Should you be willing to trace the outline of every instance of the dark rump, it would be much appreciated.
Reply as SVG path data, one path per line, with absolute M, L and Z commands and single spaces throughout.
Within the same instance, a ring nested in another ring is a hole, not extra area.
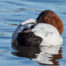
M 26 46 L 39 46 L 42 41 L 42 38 L 38 36 L 34 35 L 34 33 L 30 31 L 22 31 L 22 32 L 18 34 L 17 40 L 20 46 L 23 46 L 21 45 Z

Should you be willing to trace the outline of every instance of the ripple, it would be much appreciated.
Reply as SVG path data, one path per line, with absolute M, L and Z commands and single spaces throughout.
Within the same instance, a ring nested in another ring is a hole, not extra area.
M 4 23 L 4 24 L 12 26 L 18 26 L 18 24 L 14 24 L 8 23 Z M 10 29 L 8 30 L 12 30 L 14 29 Z M 1 28 L 0 30 L 2 30 Z M 5 29 L 4 28 L 4 30 L 5 30 Z
M 36 52 L 38 52 L 39 49 L 35 51 L 34 47 L 33 49 L 34 49 L 33 51 L 27 48 L 26 49 L 22 48 L 21 48 L 23 52 L 15 52 L 11 53 L 13 49 L 11 47 L 12 34 L 17 26 L 18 26 L 20 22 L 24 22 L 23 21 L 28 19 L 31 18 L 36 18 L 39 14 L 40 12 L 46 9 L 49 9 L 54 11 L 61 17 L 63 22 L 64 22 L 64 31 L 62 35 L 63 39 L 62 50 L 62 54 L 59 50 L 60 54 L 59 52 L 60 55 L 53 55 L 53 57 L 49 57 L 53 59 L 49 61 L 51 61 L 56 62 L 54 63 L 58 62 L 60 66 L 63 66 L 65 62 L 66 59 L 66 52 L 65 54 L 66 50 L 66 26 L 65 28 L 66 24 L 66 1 L 64 0 L 54 0 L 56 1 L 52 0 L 51 1 L 47 0 L 41 0 L 43 1 L 39 0 L 0 0 L 0 65 L 3 66 L 9 66 L 7 65 L 14 66 L 12 65 L 17 66 L 23 66 L 21 65 L 26 66 L 43 66 L 40 64 L 31 60 L 33 57 L 33 59 L 36 58 L 37 55 L 34 54 L 37 54 L 35 53 L 40 54 Z M 60 56 L 61 54 L 63 58 L 61 59 L 65 59 L 65 60 L 60 60 Z M 48 53 L 44 53 L 47 55 L 44 55 L 43 58 L 45 57 L 46 59 L 46 56 L 50 56 L 48 55 L 47 54 Z M 44 48 L 43 53 L 45 50 Z M 45 64 L 43 65 L 44 66 Z
M 23 20 L 11 19 L 5 19 L 3 20 L 10 21 L 21 22 Z
M 4 37 L 0 36 L 0 39 L 11 39 L 11 37 Z
M 4 3 L 11 4 L 12 6 L 12 4 L 21 6 L 25 4 L 21 4 L 17 2 L 9 1 L 0 1 Z

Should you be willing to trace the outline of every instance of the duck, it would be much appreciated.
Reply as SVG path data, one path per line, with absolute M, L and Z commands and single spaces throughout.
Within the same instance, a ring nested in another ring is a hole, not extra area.
M 32 47 L 37 46 L 35 47 L 40 46 L 53 46 L 62 45 L 63 41 L 62 37 L 61 36 L 62 33 L 64 28 L 63 25 L 63 23 L 59 16 L 54 12 L 51 10 L 45 10 L 43 11 L 42 11 L 36 19 L 32 19 L 32 18 L 20 23 L 13 33 L 12 36 L 12 46 L 13 48 L 17 48 L 23 46 L 34 46 Z

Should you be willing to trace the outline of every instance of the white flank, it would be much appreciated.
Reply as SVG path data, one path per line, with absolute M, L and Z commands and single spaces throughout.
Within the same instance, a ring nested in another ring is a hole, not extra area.
M 33 31 L 35 35 L 42 37 L 43 39 L 42 44 L 41 42 L 40 46 L 50 46 L 61 45 L 63 41 L 62 38 L 59 33 L 57 29 L 53 26 L 49 24 L 41 23 L 39 23 L 39 24 L 35 26 L 32 30 Z

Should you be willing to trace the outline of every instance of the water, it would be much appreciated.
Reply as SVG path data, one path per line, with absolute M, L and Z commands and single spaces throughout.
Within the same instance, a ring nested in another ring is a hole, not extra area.
M 66 66 L 66 44 L 65 46 L 66 42 L 66 0 L 49 0 L 51 1 L 47 0 L 40 0 L 42 1 L 34 0 L 0 0 L 0 65 L 3 66 L 47 66 L 44 64 L 42 64 L 32 60 L 30 59 L 36 58 L 33 54 L 39 54 L 40 49 L 38 48 L 39 51 L 36 50 L 35 52 L 34 50 L 33 52 L 34 49 L 29 48 L 29 50 L 31 49 L 32 51 L 27 51 L 25 49 L 24 51 L 22 50 L 23 53 L 19 52 L 15 52 L 11 47 L 11 42 L 12 34 L 15 29 L 20 22 L 26 20 L 30 18 L 32 18 L 36 19 L 40 12 L 43 10 L 49 9 L 54 11 L 59 15 L 62 20 L 64 24 L 64 31 L 62 35 L 64 43 L 63 41 L 63 43 L 62 47 L 59 52 L 59 53 L 51 57 L 53 60 L 50 61 L 53 61 L 54 65 L 61 66 Z M 32 53 L 31 55 L 30 52 Z M 49 57 L 51 56 L 50 54 Z M 37 59 L 33 59 L 35 60 Z M 50 66 L 49 64 L 48 66 Z

